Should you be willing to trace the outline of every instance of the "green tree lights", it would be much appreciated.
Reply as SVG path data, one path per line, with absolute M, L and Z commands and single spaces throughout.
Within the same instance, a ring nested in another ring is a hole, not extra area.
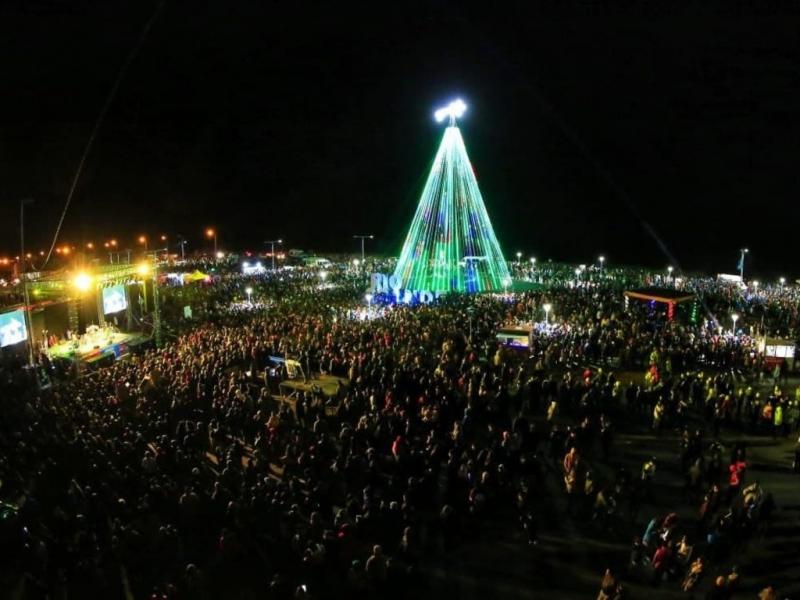
M 511 283 L 508 269 L 485 207 L 460 131 L 455 124 L 455 118 L 461 115 L 466 107 L 460 102 L 437 112 L 437 121 L 449 115 L 450 121 L 438 150 L 394 273 L 402 282 L 404 288 L 412 291 L 453 292 L 504 291 Z

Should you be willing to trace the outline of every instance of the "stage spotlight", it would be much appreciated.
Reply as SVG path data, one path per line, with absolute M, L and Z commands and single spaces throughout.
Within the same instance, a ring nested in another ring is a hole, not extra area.
M 80 291 L 85 291 L 89 289 L 92 283 L 92 279 L 91 276 L 85 273 L 80 273 L 74 278 L 73 282 L 74 286 Z

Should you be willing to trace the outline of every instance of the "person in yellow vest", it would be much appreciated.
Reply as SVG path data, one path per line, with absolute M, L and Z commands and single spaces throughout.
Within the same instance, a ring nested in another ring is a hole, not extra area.
M 784 436 L 784 413 L 783 402 L 779 401 L 775 407 L 773 414 L 773 437 L 780 435 L 780 436 Z

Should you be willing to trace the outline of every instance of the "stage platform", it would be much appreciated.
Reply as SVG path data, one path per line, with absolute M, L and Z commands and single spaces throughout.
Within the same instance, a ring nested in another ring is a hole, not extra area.
M 349 379 L 345 377 L 340 377 L 329 375 L 322 375 L 316 378 L 308 378 L 306 382 L 302 378 L 285 380 L 280 382 L 279 386 L 283 394 L 288 395 L 292 394 L 298 391 L 311 392 L 321 390 L 322 394 L 329 398 L 335 396 L 339 388 L 340 383 L 345 387 L 349 387 Z
M 63 342 L 52 347 L 47 351 L 51 359 L 66 359 L 88 364 L 92 364 L 100 360 L 113 356 L 115 361 L 125 356 L 135 347 L 147 342 L 150 338 L 139 333 L 109 332 L 101 336 L 83 336 L 79 342 Z

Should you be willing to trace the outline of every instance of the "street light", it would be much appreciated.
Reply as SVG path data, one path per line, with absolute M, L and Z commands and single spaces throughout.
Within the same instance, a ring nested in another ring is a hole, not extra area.
M 600 264 L 600 269 L 602 272 L 604 266 L 605 258 L 602 254 L 598 259 Z
M 368 305 L 368 312 L 372 313 L 371 312 L 371 303 L 373 299 L 373 294 L 371 293 L 367 293 L 365 296 L 366 301 L 367 299 Z
M 248 303 L 252 305 L 252 294 L 253 290 L 252 287 L 247 287 L 245 290 L 246 293 L 248 297 Z
M 782 289 L 783 287 L 786 282 L 786 281 L 785 277 L 780 277 L 779 280 L 779 282 Z
M 213 239 L 214 245 L 214 256 L 216 256 L 218 252 L 217 249 L 217 231 L 213 228 L 207 228 L 205 233 L 209 239 Z
M 549 313 L 553 306 L 549 303 L 544 303 L 543 308 L 545 312 L 545 322 L 546 326 L 549 326 Z
M 522 252 L 519 251 L 516 253 L 518 266 L 520 266 L 521 262 L 521 260 Z
M 750 252 L 748 248 L 741 248 L 740 251 L 740 258 L 739 267 L 740 277 L 743 281 L 744 278 L 743 275 L 744 269 L 745 255 Z
M 144 249 L 146 253 L 148 250 L 148 238 L 144 235 L 140 235 L 138 239 L 138 242 L 144 246 Z
M 27 279 L 24 259 L 21 263 L 21 267 L 19 275 L 22 281 L 23 294 L 23 298 L 25 305 L 24 317 L 26 329 L 29 365 L 34 366 L 34 353 L 33 346 L 34 342 L 33 335 L 33 329 L 31 319 L 30 300 L 28 292 Z M 28 198 L 20 199 L 20 256 L 25 257 L 24 240 L 24 211 L 25 205 L 33 203 L 33 199 Z
M 272 270 L 275 271 L 275 244 L 282 244 L 282 239 L 273 240 L 266 241 L 263 243 L 271 245 Z
M 733 328 L 732 332 L 735 337 L 736 334 L 736 323 L 740 316 L 736 313 L 732 313 L 731 317 L 733 324 Z
M 532 268 L 534 267 L 536 263 L 536 258 L 531 256 L 530 261 Z
M 364 262 L 365 260 L 365 239 L 374 239 L 374 235 L 370 234 L 359 234 L 357 235 L 353 235 L 353 239 L 360 239 L 361 243 L 361 261 Z
M 671 278 L 673 273 L 674 267 L 670 265 L 670 266 L 667 267 L 668 274 L 668 278 Z
M 759 285 L 759 281 L 755 280 L 753 282 L 752 280 L 752 285 L 755 291 L 757 292 Z
M 181 240 L 177 243 L 180 247 L 181 251 L 181 260 L 185 262 L 185 245 L 189 242 L 185 239 L 179 239 Z

